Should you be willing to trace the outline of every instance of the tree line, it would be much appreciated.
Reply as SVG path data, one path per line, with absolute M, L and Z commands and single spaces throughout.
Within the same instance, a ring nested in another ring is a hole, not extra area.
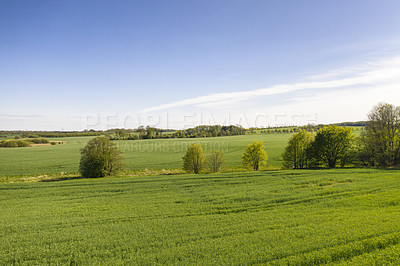
M 104 134 L 112 140 L 128 140 L 151 139 L 157 139 L 180 138 L 203 138 L 208 137 L 229 136 L 242 135 L 246 133 L 246 129 L 240 126 L 231 125 L 227 126 L 215 125 L 202 125 L 187 129 L 181 130 L 171 130 L 161 129 L 149 126 L 145 127 L 142 126 L 137 129 L 113 129 L 109 130 Z
M 365 128 L 358 137 L 354 135 L 351 128 L 341 127 L 334 125 L 326 126 L 318 130 L 315 135 L 307 131 L 303 130 L 295 134 L 290 138 L 283 154 L 284 167 L 297 169 L 302 168 L 329 167 L 330 168 L 349 165 L 358 166 L 377 166 L 386 167 L 399 165 L 400 161 L 400 107 L 385 103 L 381 103 L 374 107 L 368 115 L 368 121 L 365 122 Z
M 202 125 L 183 130 L 164 129 L 148 126 L 141 126 L 136 129 L 117 128 L 106 130 L 99 130 L 69 131 L 0 131 L 0 136 L 6 137 L 10 135 L 13 135 L 15 139 L 39 138 L 42 137 L 47 138 L 70 137 L 97 136 L 105 136 L 113 140 L 129 140 L 152 139 L 179 138 L 189 138 L 210 137 L 243 135 L 247 130 L 240 126 L 231 125 L 227 126 L 215 125 Z

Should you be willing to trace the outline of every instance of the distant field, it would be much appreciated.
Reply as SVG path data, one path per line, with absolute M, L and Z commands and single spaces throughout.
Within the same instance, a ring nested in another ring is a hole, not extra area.
M 400 171 L 394 170 L 347 169 L 320 170 L 276 171 L 198 175 L 163 176 L 76 180 L 46 183 L 26 183 L 0 184 L 1 219 L 0 226 L 0 264 L 96 264 L 120 265 L 125 264 L 151 265 L 155 264 L 206 265 L 238 264 L 309 265 L 319 264 L 368 265 L 399 265 L 400 261 Z
M 268 166 L 277 166 L 281 165 L 280 156 L 284 149 L 290 134 L 268 134 L 266 135 L 249 135 L 225 137 L 205 138 L 177 139 L 137 140 L 115 141 L 122 152 L 127 169 L 133 170 L 150 169 L 176 169 L 182 167 L 182 157 L 185 153 L 188 146 L 192 143 L 201 143 L 208 154 L 214 149 L 219 149 L 225 152 L 228 166 L 233 167 L 241 167 L 241 156 L 247 145 L 254 140 L 259 140 L 264 141 L 265 147 L 269 157 Z M 93 137 L 74 137 L 70 138 L 57 138 L 57 140 L 63 141 L 67 144 L 42 147 L 12 148 L 0 148 L 0 176 L 36 176 L 46 174 L 58 174 L 62 172 L 71 173 L 77 173 L 80 159 L 80 149 Z

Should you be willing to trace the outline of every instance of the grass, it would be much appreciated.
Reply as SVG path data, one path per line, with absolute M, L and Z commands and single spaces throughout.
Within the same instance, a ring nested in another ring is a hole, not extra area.
M 0 264 L 182 264 L 216 265 L 235 264 L 309 265 L 316 264 L 391 264 L 398 265 L 400 261 L 400 248 L 399 217 L 400 193 L 399 170 L 344 169 L 328 170 L 273 171 L 203 175 L 178 175 L 97 179 L 82 179 L 52 182 L 0 184 L 1 215 L 0 220 Z
M 265 147 L 269 157 L 268 165 L 272 167 L 276 167 L 281 165 L 280 156 L 284 149 L 290 134 L 269 134 L 267 135 L 249 135 L 225 137 L 186 139 L 130 140 L 120 141 L 116 141 L 119 148 L 123 153 L 124 161 L 127 169 L 134 171 L 149 169 L 153 170 L 170 169 L 178 169 L 182 168 L 182 157 L 185 153 L 188 146 L 192 143 L 201 143 L 206 153 L 211 153 L 215 148 L 224 151 L 227 161 L 227 166 L 235 168 L 242 166 L 241 161 L 241 156 L 247 145 L 254 140 L 259 140 L 264 141 Z M 66 144 L 41 147 L 11 148 L 0 148 L 0 176 L 4 182 L 6 177 L 25 176 L 56 175 L 61 173 L 74 174 L 78 172 L 80 156 L 80 151 L 92 137 L 74 137 L 70 138 L 61 138 L 56 140 L 66 142 Z
M 80 149 L 93 137 L 81 137 L 77 138 L 61 138 L 56 141 L 65 141 L 67 144 L 36 147 L 12 148 L 0 148 L 0 177 L 27 176 L 34 176 L 65 173 L 77 173 L 80 159 Z

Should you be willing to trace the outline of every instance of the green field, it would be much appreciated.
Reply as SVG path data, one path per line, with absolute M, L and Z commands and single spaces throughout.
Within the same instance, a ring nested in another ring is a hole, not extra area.
M 185 175 L 75 180 L 52 182 L 0 184 L 1 217 L 0 228 L 0 264 L 137 264 L 144 265 L 155 264 L 206 265 L 239 264 L 306 265 L 327 263 L 332 264 L 384 265 L 400 263 L 400 171 L 394 170 L 347 169 L 326 170 L 270 171 L 200 175 Z
M 154 169 L 175 169 L 182 168 L 182 157 L 185 153 L 188 146 L 192 143 L 201 143 L 206 153 L 211 153 L 215 148 L 224 151 L 227 161 L 227 166 L 232 167 L 241 167 L 241 156 L 247 145 L 254 140 L 259 140 L 264 141 L 265 148 L 269 156 L 268 165 L 274 167 L 281 165 L 280 156 L 284 149 L 290 134 L 269 134 L 267 135 L 248 135 L 224 137 L 185 139 L 130 140 L 120 141 L 116 141 L 119 148 L 123 153 L 124 161 L 127 169 L 131 170 Z M 66 141 L 66 144 L 40 147 L 12 148 L 0 148 L 0 177 L 25 176 L 37 176 L 46 174 L 73 173 L 77 173 L 80 159 L 80 149 L 93 137 L 72 137 L 70 138 L 60 138 L 56 140 Z

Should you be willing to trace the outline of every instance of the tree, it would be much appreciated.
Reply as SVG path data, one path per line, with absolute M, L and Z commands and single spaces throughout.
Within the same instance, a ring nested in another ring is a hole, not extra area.
M 301 130 L 299 133 L 297 133 L 290 137 L 287 145 L 283 154 L 284 166 L 287 168 L 301 169 L 302 168 L 308 168 L 310 164 L 310 159 L 308 151 L 311 144 L 313 140 L 313 135 L 305 130 Z
M 149 126 L 146 127 L 147 132 L 146 135 L 146 139 L 152 139 L 153 137 L 153 129 Z
M 123 168 L 122 164 L 122 160 L 121 153 L 117 148 L 115 144 L 105 137 L 96 137 L 88 142 L 86 146 L 81 150 L 81 157 L 79 169 L 82 177 L 102 177 L 114 174 Z
M 254 169 L 252 170 L 258 171 L 261 165 L 265 165 L 268 157 L 264 149 L 264 145 L 263 142 L 259 141 L 254 141 L 253 143 L 248 145 L 245 151 L 242 156 L 242 160 L 244 165 L 247 167 L 250 167 Z
M 206 159 L 206 166 L 209 171 L 214 173 L 219 171 L 223 165 L 225 161 L 224 153 L 221 151 L 214 150 Z
M 183 169 L 188 172 L 193 172 L 197 174 L 204 168 L 205 164 L 205 155 L 203 149 L 200 144 L 191 144 L 188 148 L 186 153 L 182 158 L 184 162 L 183 165 Z
M 381 103 L 374 107 L 370 112 L 368 116 L 369 120 L 366 125 L 366 130 L 363 136 L 363 149 L 362 153 L 368 164 L 382 166 L 392 166 L 400 164 L 400 108 L 386 103 Z
M 327 126 L 323 128 L 318 130 L 314 140 L 311 145 L 310 148 L 312 156 L 316 161 L 318 165 L 322 164 L 332 168 L 336 167 L 337 163 L 340 163 L 342 167 L 349 156 L 350 151 L 351 152 L 354 139 L 351 128 L 339 127 L 335 125 Z

